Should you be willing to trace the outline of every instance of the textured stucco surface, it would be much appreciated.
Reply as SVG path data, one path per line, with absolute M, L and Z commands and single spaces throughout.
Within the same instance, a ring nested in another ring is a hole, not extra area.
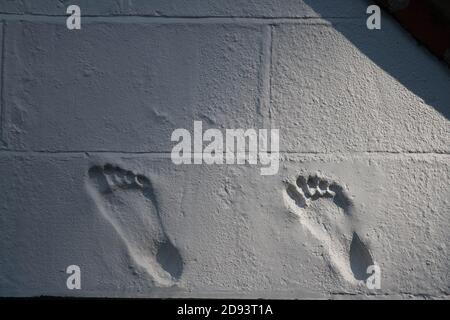
M 448 67 L 431 55 L 387 15 L 382 16 L 382 30 L 368 31 L 365 20 L 368 1 L 188 1 L 80 1 L 83 29 L 70 31 L 65 26 L 65 5 L 57 1 L 0 1 L 1 72 L 0 227 L 0 296 L 40 295 L 134 297 L 403 298 L 448 298 L 450 294 L 450 185 L 450 73 Z M 280 128 L 280 170 L 275 176 L 261 176 L 259 165 L 174 165 L 170 158 L 172 130 L 182 127 L 192 131 L 194 121 L 203 121 L 204 128 Z M 321 196 L 305 208 L 290 188 L 298 183 L 298 177 L 316 177 L 341 187 L 345 204 Z M 369 260 L 382 268 L 381 289 L 371 290 L 360 283 L 359 269 L 367 266 Z M 65 268 L 73 263 L 81 267 L 82 290 L 67 290 Z M 360 258 L 367 250 L 371 259 Z
M 70 4 L 78 4 L 86 15 L 112 16 L 116 15 L 186 17 L 302 17 L 311 17 L 328 16 L 337 17 L 364 16 L 366 6 L 365 1 L 341 0 L 342 5 L 337 5 L 328 0 L 283 0 L 276 3 L 270 0 L 231 0 L 227 1 L 191 0 L 173 0 L 169 1 L 161 0 L 103 0 L 91 1 L 87 0 L 69 1 L 25 0 L 18 1 L 12 0 L 2 0 L 1 12 L 12 14 L 63 15 L 66 7 Z M 319 13 L 310 6 L 312 2 L 323 12 Z
M 203 120 L 215 127 L 255 127 L 259 87 L 260 51 L 263 35 L 261 26 L 183 24 L 91 23 L 78 32 L 69 32 L 58 23 L 9 21 L 4 25 L 7 30 L 5 42 L 5 76 L 4 99 L 9 108 L 5 111 L 5 129 L 4 140 L 15 150 L 46 150 L 69 151 L 75 150 L 136 151 L 170 151 L 172 146 L 170 139 L 171 132 L 176 128 L 191 127 L 193 119 Z
M 444 104 L 450 102 L 450 81 L 448 71 L 424 50 L 411 50 L 411 38 L 393 22 L 384 19 L 381 32 L 371 33 L 361 27 L 361 21 L 336 21 L 332 25 L 317 23 L 273 27 L 273 45 L 272 102 L 270 110 L 272 126 L 286 128 L 281 132 L 284 151 L 303 152 L 376 151 L 399 152 L 450 152 L 450 132 L 447 118 L 431 106 L 421 97 L 408 90 L 393 77 L 399 77 L 420 87 L 426 94 L 428 99 Z M 390 73 L 385 72 L 363 52 L 344 36 L 352 33 L 352 40 L 365 49 L 373 51 L 381 62 L 391 65 Z

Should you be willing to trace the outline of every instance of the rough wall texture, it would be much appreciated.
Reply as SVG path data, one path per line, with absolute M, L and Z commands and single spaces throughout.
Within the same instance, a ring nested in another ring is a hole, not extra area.
M 54 295 L 180 297 L 269 297 L 273 298 L 376 297 L 450 297 L 450 189 L 450 73 L 448 67 L 433 57 L 386 14 L 382 13 L 382 30 L 366 29 L 366 0 L 210 1 L 78 1 L 82 11 L 82 30 L 67 30 L 64 1 L 0 1 L 1 70 L 0 229 L 0 296 Z M 170 158 L 172 130 L 180 128 L 192 129 L 194 120 L 202 120 L 205 128 L 280 128 L 280 171 L 274 176 L 261 176 L 258 165 L 174 165 Z M 364 285 L 366 267 L 376 263 L 381 267 L 381 289 L 371 290 Z M 81 267 L 82 290 L 67 290 L 65 267 L 74 264 Z

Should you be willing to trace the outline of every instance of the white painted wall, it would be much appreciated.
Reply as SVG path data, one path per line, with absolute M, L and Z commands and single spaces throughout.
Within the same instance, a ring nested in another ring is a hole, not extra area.
M 0 4 L 2 48 L 1 52 L 0 247 L 0 296 L 60 295 L 67 296 L 225 297 L 316 298 L 348 296 L 411 297 L 449 298 L 450 164 L 450 76 L 448 67 L 430 54 L 385 13 L 382 17 L 382 30 L 369 31 L 366 27 L 368 1 L 293 1 L 132 1 L 133 5 L 120 1 L 73 1 L 81 6 L 82 29 L 67 30 L 65 9 L 58 1 L 7 1 Z M 277 175 L 261 177 L 259 165 L 175 165 L 170 161 L 171 133 L 176 128 L 192 129 L 194 120 L 201 120 L 206 128 L 280 128 L 280 169 Z M 361 281 L 366 277 L 361 271 L 373 262 L 381 267 L 381 289 L 369 290 Z M 67 290 L 65 267 L 74 264 L 80 266 L 82 290 Z M 298 177 L 310 178 L 310 186 L 337 188 L 335 193 L 311 195 L 305 207 L 301 195 L 309 192 Z

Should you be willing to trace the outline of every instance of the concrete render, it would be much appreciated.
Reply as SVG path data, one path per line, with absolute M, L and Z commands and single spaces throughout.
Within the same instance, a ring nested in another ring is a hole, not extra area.
M 450 181 L 450 72 L 447 66 L 429 53 L 383 11 L 381 30 L 367 30 L 365 10 L 371 1 L 158 1 L 79 1 L 82 12 L 82 30 L 67 30 L 65 23 L 65 5 L 51 1 L 4 1 L 0 1 L 1 68 L 0 215 L 0 296 L 190 297 L 301 298 L 425 298 L 448 299 L 450 292 L 450 195 L 448 186 Z M 259 165 L 175 165 L 170 160 L 171 134 L 177 127 L 192 130 L 194 121 L 202 121 L 204 128 L 280 128 L 280 169 L 276 175 L 261 177 Z M 376 263 L 381 269 L 381 289 L 369 289 L 364 284 L 367 267 Z M 66 267 L 75 264 L 81 268 L 81 291 L 66 288 Z

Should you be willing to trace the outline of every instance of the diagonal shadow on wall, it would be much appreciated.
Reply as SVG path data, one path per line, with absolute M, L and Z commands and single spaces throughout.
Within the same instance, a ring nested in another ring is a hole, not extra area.
M 324 19 L 329 21 L 335 29 L 343 35 L 366 56 L 405 87 L 423 100 L 428 105 L 434 108 L 448 119 L 450 119 L 450 68 L 442 61 L 429 52 L 425 47 L 420 44 L 386 11 L 382 10 L 381 15 L 381 30 L 368 30 L 366 26 L 366 16 L 360 19 L 351 19 L 327 18 L 326 13 L 321 11 L 321 7 L 317 5 L 317 0 L 304 0 L 306 4 Z M 362 1 L 368 6 L 376 2 L 364 0 L 353 0 Z M 342 5 L 349 5 L 345 0 Z M 335 5 L 341 5 L 338 0 Z

